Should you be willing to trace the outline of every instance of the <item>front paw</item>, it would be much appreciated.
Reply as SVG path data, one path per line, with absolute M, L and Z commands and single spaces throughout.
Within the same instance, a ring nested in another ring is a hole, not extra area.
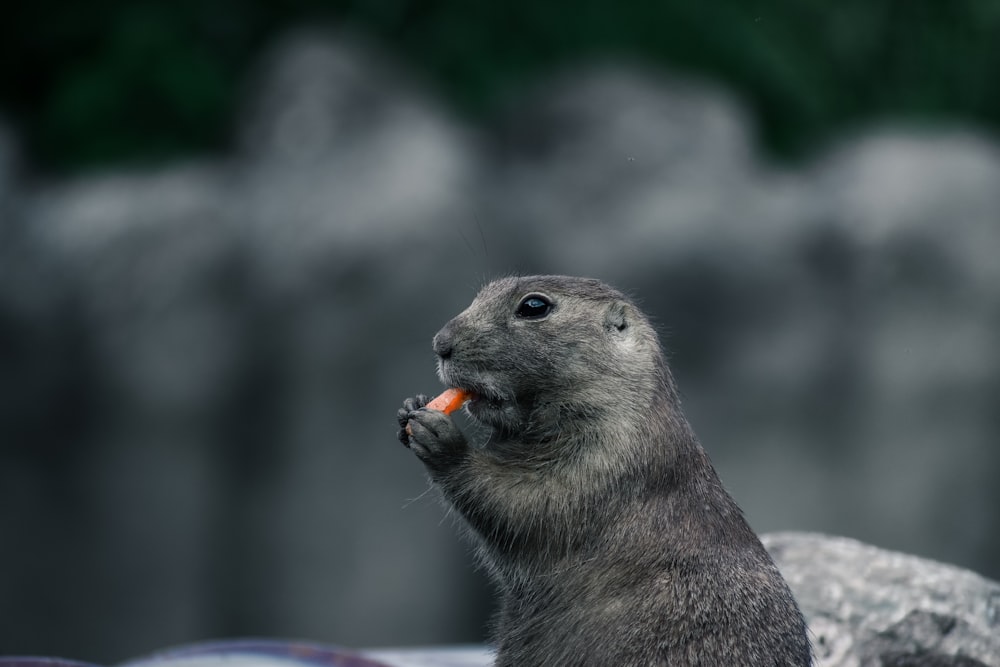
M 419 394 L 417 396 L 405 399 L 403 403 L 403 407 L 397 411 L 397 422 L 399 426 L 397 437 L 403 445 L 409 447 L 410 428 L 408 426 L 408 422 L 412 413 L 426 406 L 430 399 L 427 395 Z
M 438 410 L 430 410 L 423 407 L 427 402 L 425 397 L 419 396 L 415 399 L 407 399 L 397 416 L 400 426 L 399 439 L 409 448 L 431 469 L 442 469 L 459 460 L 468 448 L 467 440 L 450 416 Z

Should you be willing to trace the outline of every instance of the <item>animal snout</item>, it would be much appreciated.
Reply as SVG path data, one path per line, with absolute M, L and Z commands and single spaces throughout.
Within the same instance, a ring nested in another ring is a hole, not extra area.
M 434 352 L 442 359 L 449 359 L 454 350 L 454 334 L 450 325 L 447 325 L 434 336 L 432 344 Z

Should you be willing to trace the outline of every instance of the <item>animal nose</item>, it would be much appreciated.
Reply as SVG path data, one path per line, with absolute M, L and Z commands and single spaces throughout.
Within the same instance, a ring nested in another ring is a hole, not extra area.
M 449 324 L 444 327 L 434 336 L 432 344 L 434 352 L 442 359 L 447 359 L 452 355 L 454 348 L 454 337 L 451 325 Z

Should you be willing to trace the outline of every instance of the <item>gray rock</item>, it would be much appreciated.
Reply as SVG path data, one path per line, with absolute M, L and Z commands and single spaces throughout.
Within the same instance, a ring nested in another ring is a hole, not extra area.
M 1000 584 L 964 569 L 918 557 L 881 549 L 847 538 L 801 533 L 766 534 L 761 538 L 791 586 L 808 621 L 819 667 L 950 667 L 1000 666 Z

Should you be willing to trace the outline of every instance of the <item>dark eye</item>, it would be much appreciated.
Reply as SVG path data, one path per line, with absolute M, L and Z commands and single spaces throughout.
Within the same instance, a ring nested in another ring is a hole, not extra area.
M 515 313 L 517 317 L 525 319 L 540 319 L 545 317 L 552 311 L 553 305 L 546 297 L 539 295 L 529 295 L 521 301 Z

